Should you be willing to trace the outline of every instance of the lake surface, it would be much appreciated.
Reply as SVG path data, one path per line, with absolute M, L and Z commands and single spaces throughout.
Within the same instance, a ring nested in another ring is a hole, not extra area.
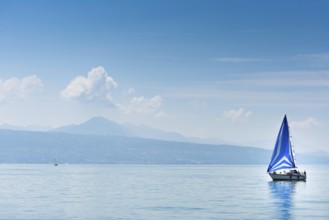
M 197 219 L 329 219 L 329 166 L 305 166 L 309 179 L 305 182 L 272 182 L 266 171 L 267 166 L 241 166 L 171 165 L 60 165 L 56 167 L 52 165 L 11 165 L 1 164 L 0 169 L 0 219 L 105 219 L 140 220 Z

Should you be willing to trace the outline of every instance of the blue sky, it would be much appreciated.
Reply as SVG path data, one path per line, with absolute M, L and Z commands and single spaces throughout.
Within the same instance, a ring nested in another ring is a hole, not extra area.
M 329 152 L 328 138 L 329 118 L 327 114 L 329 107 L 329 1 L 287 1 L 137 1 L 4 1 L 0 0 L 0 124 L 49 126 L 53 127 L 86 121 L 93 116 L 102 116 L 120 123 L 142 124 L 168 131 L 175 131 L 187 136 L 214 137 L 236 143 L 272 148 L 283 116 L 287 113 L 297 147 L 303 151 L 322 150 Z

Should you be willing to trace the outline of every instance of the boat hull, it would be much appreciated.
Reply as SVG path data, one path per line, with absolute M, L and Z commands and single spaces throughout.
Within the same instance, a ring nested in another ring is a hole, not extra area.
M 284 173 L 286 174 L 270 173 L 269 174 L 274 181 L 305 181 L 306 179 L 306 175 L 300 173 L 298 174 Z

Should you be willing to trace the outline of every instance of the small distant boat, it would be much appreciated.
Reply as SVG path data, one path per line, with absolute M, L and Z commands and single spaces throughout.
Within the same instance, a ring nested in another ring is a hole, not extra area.
M 291 180 L 297 181 L 301 180 L 306 181 L 306 171 L 301 172 L 297 170 L 297 168 L 293 149 L 293 145 L 291 144 L 289 127 L 288 122 L 286 115 L 285 115 L 278 135 L 272 156 L 271 161 L 268 167 L 267 171 L 273 180 L 282 180 L 293 181 Z
M 54 166 L 58 166 L 58 163 L 56 159 L 55 158 L 54 165 Z

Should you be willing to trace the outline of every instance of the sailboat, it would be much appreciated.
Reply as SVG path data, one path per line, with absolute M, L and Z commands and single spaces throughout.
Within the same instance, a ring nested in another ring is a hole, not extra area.
M 267 172 L 273 180 L 289 180 L 287 181 L 296 180 L 301 180 L 306 181 L 306 171 L 301 172 L 297 170 L 296 162 L 292 144 L 291 143 L 290 134 L 287 117 L 285 114 L 283 121 L 281 125 L 274 149 L 269 166 L 268 167 Z

